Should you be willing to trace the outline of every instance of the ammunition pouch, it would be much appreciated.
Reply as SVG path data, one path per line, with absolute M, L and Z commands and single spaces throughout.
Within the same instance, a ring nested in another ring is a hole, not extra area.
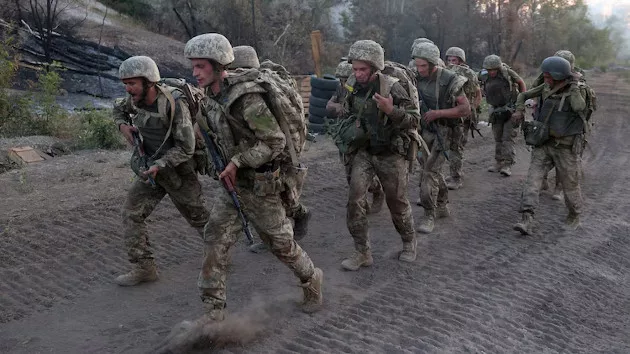
M 355 149 L 368 143 L 370 139 L 370 136 L 365 126 L 359 117 L 355 115 L 352 115 L 345 119 L 340 119 L 338 123 L 332 128 L 332 134 L 333 140 L 341 153 L 345 154 Z
M 511 107 L 507 106 L 499 106 L 501 107 L 492 108 L 489 112 L 489 123 L 494 124 L 501 124 L 505 122 L 510 119 L 515 110 Z
M 264 172 L 255 172 L 254 179 L 253 191 L 255 195 L 261 197 L 278 194 L 284 190 L 284 183 L 281 177 L 280 168 Z
M 549 128 L 547 124 L 543 122 L 539 121 L 526 121 L 522 123 L 522 128 L 525 139 L 526 144 L 532 146 L 537 147 L 541 146 L 548 141 L 550 137 L 549 132 Z

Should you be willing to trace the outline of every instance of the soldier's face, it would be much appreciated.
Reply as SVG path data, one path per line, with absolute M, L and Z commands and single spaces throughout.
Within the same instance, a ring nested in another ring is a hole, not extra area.
M 430 64 L 427 60 L 419 58 L 415 58 L 415 64 L 418 72 L 421 77 L 428 77 L 431 73 L 431 68 Z
M 447 63 L 450 65 L 461 65 L 461 62 L 459 57 L 453 56 L 447 56 Z
M 488 69 L 487 72 L 488 70 L 488 75 L 493 78 L 495 78 L 498 74 L 498 69 Z
M 218 76 L 213 69 L 214 69 L 211 63 L 206 59 L 191 59 L 191 63 L 193 67 L 193 75 L 197 81 L 200 88 L 204 88 L 209 86 L 217 80 Z
M 545 72 L 544 74 L 543 72 L 544 83 L 545 83 L 551 87 L 553 88 L 556 82 L 551 75 L 551 74 Z
M 358 61 L 356 60 L 352 62 L 352 69 L 355 76 L 357 82 L 361 84 L 365 84 L 371 81 L 373 73 L 371 65 L 369 63 L 362 61 Z
M 130 78 L 126 79 L 121 80 L 125 86 L 126 91 L 132 98 L 133 103 L 136 104 L 145 97 L 144 91 L 143 82 L 142 78 Z

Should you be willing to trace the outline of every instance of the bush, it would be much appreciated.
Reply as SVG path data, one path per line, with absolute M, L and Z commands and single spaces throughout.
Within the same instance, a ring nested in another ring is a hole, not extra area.
M 79 119 L 80 131 L 76 138 L 76 147 L 82 149 L 92 149 L 96 148 L 111 149 L 117 149 L 125 146 L 122 136 L 113 122 L 111 118 L 111 110 L 99 110 L 89 109 L 76 115 L 75 119 Z

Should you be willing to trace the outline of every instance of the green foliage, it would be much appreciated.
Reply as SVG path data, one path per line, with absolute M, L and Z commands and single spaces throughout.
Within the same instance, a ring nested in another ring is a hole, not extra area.
M 74 117 L 79 120 L 79 131 L 77 137 L 77 148 L 84 149 L 92 149 L 96 148 L 111 149 L 116 149 L 124 147 L 122 136 L 113 122 L 111 118 L 111 110 L 98 110 L 88 109 Z
M 8 93 L 17 71 L 18 65 L 18 59 L 12 51 L 13 39 L 11 36 L 0 41 L 0 136 L 17 136 L 22 135 L 32 129 L 29 107 L 31 101 L 25 96 L 20 96 Z
M 35 95 L 34 102 L 41 108 L 34 112 L 34 118 L 37 122 L 34 134 L 45 135 L 58 136 L 67 123 L 69 115 L 56 101 L 56 97 L 59 93 L 62 80 L 59 74 L 55 71 L 56 65 L 52 64 L 47 71 L 40 72 L 38 76 L 38 82 L 36 86 L 38 91 Z
M 136 0 L 103 0 L 102 3 L 112 8 L 118 12 L 122 14 L 128 15 L 135 18 L 141 19 L 145 19 L 151 9 L 149 5 L 142 1 Z

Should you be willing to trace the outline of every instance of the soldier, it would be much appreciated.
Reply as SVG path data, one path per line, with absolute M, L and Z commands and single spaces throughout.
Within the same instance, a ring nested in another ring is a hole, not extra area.
M 192 121 L 185 96 L 180 90 L 159 83 L 160 76 L 157 66 L 151 58 L 143 56 L 136 56 L 127 59 L 120 65 L 119 75 L 129 96 L 116 100 L 113 113 L 115 122 L 128 142 L 134 143 L 133 135 L 138 133 L 142 136 L 141 146 L 137 147 L 132 159 L 132 167 L 140 178 L 134 181 L 129 191 L 123 209 L 123 230 L 129 259 L 133 266 L 131 271 L 116 278 L 115 282 L 123 287 L 157 280 L 158 276 L 153 254 L 151 250 L 145 220 L 167 193 L 176 207 L 189 224 L 203 235 L 203 228 L 210 215 L 205 207 L 193 157 L 195 149 L 195 140 Z M 149 156 L 147 170 L 143 172 L 138 162 L 140 150 Z
M 326 107 L 329 117 L 333 117 L 337 118 L 342 116 L 343 112 L 343 104 L 348 92 L 345 86 L 345 84 L 348 78 L 352 73 L 352 64 L 348 63 L 347 60 L 343 60 L 338 65 L 335 72 L 335 76 L 340 80 L 340 84 L 337 89 L 336 93 L 331 97 L 327 103 Z M 374 214 L 379 213 L 385 200 L 385 195 L 381 184 L 377 176 L 374 175 L 373 180 L 367 191 L 372 194 L 372 203 L 370 204 L 367 199 L 367 194 L 365 200 L 366 205 L 365 207 L 368 213 Z M 351 165 L 350 163 L 351 157 L 340 153 L 341 160 L 345 167 L 347 181 L 350 185 L 351 169 Z
M 401 236 L 403 243 L 403 249 L 399 256 L 399 261 L 412 262 L 416 259 L 416 241 L 411 207 L 407 198 L 407 188 L 409 169 L 409 160 L 415 159 L 414 136 L 418 126 L 419 114 L 407 92 L 394 78 L 380 73 L 385 68 L 383 48 L 377 43 L 370 40 L 359 40 L 349 48 L 348 61 L 352 66 L 353 73 L 346 84 L 349 88 L 349 92 L 344 103 L 343 123 L 346 130 L 338 135 L 348 138 L 342 142 L 348 146 L 347 156 L 351 157 L 349 161 L 351 172 L 347 217 L 348 229 L 354 240 L 355 252 L 341 263 L 344 269 L 354 271 L 373 264 L 364 199 L 374 175 L 378 176 L 384 190 L 386 202 L 396 229 Z
M 427 43 L 434 44 L 434 42 L 433 41 L 429 39 L 424 37 L 419 37 L 421 38 L 416 38 L 412 44 L 411 50 L 412 52 L 414 47 L 421 43 Z M 412 69 L 412 70 L 416 70 L 416 66 L 415 61 L 413 57 L 409 63 L 408 67 Z M 438 61 L 438 66 L 443 68 L 447 67 L 443 60 L 440 57 Z
M 300 202 L 301 191 L 304 180 L 296 180 L 295 176 L 285 176 L 285 190 L 281 194 L 282 200 L 286 210 L 287 217 L 292 218 L 294 222 L 293 231 L 295 240 L 300 240 L 305 237 L 308 231 L 308 226 L 311 216 L 310 210 Z M 256 51 L 252 46 L 237 46 L 233 48 L 235 60 L 229 65 L 230 69 L 257 69 L 262 68 Z M 249 247 L 250 252 L 259 253 L 269 248 L 264 242 L 258 242 Z M 262 64 L 270 63 L 271 62 L 267 61 Z
M 565 59 L 570 62 L 572 73 L 577 76 L 580 76 L 580 80 L 584 80 L 584 74 L 583 70 L 579 68 L 574 66 L 575 61 L 575 57 L 571 51 L 565 50 L 559 50 L 553 55 L 561 57 Z M 563 200 L 562 187 L 560 183 L 560 179 L 556 177 L 555 186 L 552 196 L 552 200 Z M 536 80 L 532 86 L 535 87 L 544 84 L 544 75 L 545 74 L 541 73 Z M 549 190 L 548 173 L 546 173 L 544 178 L 542 186 L 542 190 Z
M 226 163 L 225 171 L 217 171 L 219 179 L 229 183 L 237 190 L 242 207 L 259 235 L 270 246 L 272 253 L 288 266 L 299 279 L 304 292 L 303 311 L 308 313 L 316 311 L 321 307 L 323 272 L 315 267 L 306 252 L 294 241 L 292 229 L 282 202 L 283 171 L 290 169 L 291 159 L 287 141 L 293 137 L 286 135 L 263 97 L 265 90 L 260 84 L 245 77 L 227 73 L 226 68 L 234 59 L 232 46 L 224 36 L 216 33 L 198 35 L 188 41 L 185 47 L 185 56 L 191 60 L 194 76 L 207 95 L 202 102 L 201 107 L 203 117 L 198 124 L 207 126 Z M 226 283 L 229 249 L 234 245 L 242 228 L 232 201 L 227 191 L 217 195 L 204 231 L 204 257 L 198 283 L 205 311 L 202 321 L 219 321 L 223 319 L 226 302 Z
M 492 125 L 493 133 L 495 141 L 495 164 L 487 170 L 490 172 L 498 172 L 507 177 L 511 175 L 511 167 L 514 163 L 515 153 L 514 140 L 518 133 L 510 119 L 517 93 L 526 91 L 525 83 L 517 73 L 502 62 L 500 57 L 496 55 L 488 55 L 483 62 L 483 68 L 487 71 L 487 75 L 483 75 L 481 80 L 486 100 L 491 107 L 489 110 L 489 121 Z
M 545 85 L 541 85 L 519 95 L 516 104 L 516 112 L 511 116 L 516 125 L 523 120 L 524 103 L 528 98 L 540 97 L 542 108 L 534 123 L 539 123 L 536 130 L 524 128 L 527 142 L 534 146 L 527 178 L 521 197 L 521 205 L 522 221 L 514 225 L 514 229 L 525 235 L 531 234 L 534 214 L 538 203 L 543 176 L 550 168 L 555 166 L 565 195 L 565 202 L 569 212 L 566 223 L 568 229 L 573 230 L 579 227 L 582 202 L 580 183 L 581 160 L 580 155 L 584 146 L 584 133 L 588 126 L 586 112 L 588 108 L 586 100 L 587 85 L 577 77 L 572 75 L 570 63 L 564 58 L 554 56 L 545 59 L 541 66 L 544 77 Z M 545 130 L 546 126 L 547 135 L 541 135 L 537 141 L 533 141 L 530 135 L 535 136 L 532 132 Z
M 481 101 L 481 92 L 477 75 L 466 63 L 465 51 L 458 47 L 451 47 L 446 52 L 446 60 L 448 64 L 448 69 L 466 78 L 466 82 L 463 87 L 464 92 L 471 106 L 470 114 L 464 118 L 463 124 L 450 127 L 450 147 L 449 162 L 451 175 L 446 179 L 447 189 L 456 190 L 462 187 L 462 171 L 463 153 L 468 137 L 468 133 L 473 129 L 477 129 L 477 110 Z

